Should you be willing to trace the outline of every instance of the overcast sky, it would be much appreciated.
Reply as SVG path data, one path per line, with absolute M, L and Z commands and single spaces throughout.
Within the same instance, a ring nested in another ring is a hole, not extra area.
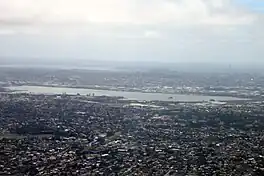
M 74 59 L 93 60 L 97 59 L 104 60 L 140 61 L 187 62 L 243 62 L 256 61 L 261 62 L 264 58 L 264 0 L 259 0 L 0 0 L 0 57 L 7 57 L 45 59 L 69 60 Z

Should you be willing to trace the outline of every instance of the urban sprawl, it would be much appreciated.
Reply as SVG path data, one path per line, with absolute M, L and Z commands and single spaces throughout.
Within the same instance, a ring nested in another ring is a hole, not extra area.
M 198 175 L 217 176 L 253 176 L 264 175 L 264 102 L 261 97 L 262 93 L 259 83 L 253 83 L 257 78 L 248 76 L 249 84 L 243 85 L 246 81 L 237 79 L 233 82 L 229 80 L 225 82 L 226 86 L 239 88 L 238 84 L 250 93 L 249 87 L 258 91 L 253 91 L 247 96 L 248 100 L 219 102 L 214 100 L 199 102 L 155 101 L 146 101 L 128 100 L 116 97 L 89 95 L 79 95 L 55 94 L 51 95 L 15 92 L 9 92 L 6 87 L 18 82 L 18 78 L 6 71 L 6 76 L 9 80 L 1 79 L 2 83 L 0 98 L 0 175 L 27 175 L 31 176 L 60 175 L 96 176 L 100 175 L 113 176 L 117 175 L 182 176 L 189 175 L 194 176 Z M 32 79 L 24 76 L 18 84 L 33 83 Z M 166 81 L 174 80 L 170 77 L 164 77 Z M 167 86 L 174 87 L 174 82 Z M 154 81 L 150 79 L 149 84 Z M 55 76 L 51 78 L 55 80 Z

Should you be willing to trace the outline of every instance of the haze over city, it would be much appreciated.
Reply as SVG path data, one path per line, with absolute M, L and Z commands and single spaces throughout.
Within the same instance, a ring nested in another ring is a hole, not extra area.
M 264 37 L 264 0 L 0 0 L 0 175 L 51 176 L 184 176 L 264 176 L 264 171 Z

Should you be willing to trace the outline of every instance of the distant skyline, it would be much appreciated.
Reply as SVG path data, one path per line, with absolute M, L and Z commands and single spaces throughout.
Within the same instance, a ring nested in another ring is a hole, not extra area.
M 23 62 L 25 58 L 43 61 L 69 62 L 77 59 L 86 62 L 93 60 L 120 61 L 130 61 L 137 62 L 142 61 L 195 63 L 200 62 L 219 63 L 248 63 L 252 62 L 261 63 L 264 57 L 264 0 L 110 0 L 38 0 L 0 0 L 0 59 L 11 58 L 18 62 Z

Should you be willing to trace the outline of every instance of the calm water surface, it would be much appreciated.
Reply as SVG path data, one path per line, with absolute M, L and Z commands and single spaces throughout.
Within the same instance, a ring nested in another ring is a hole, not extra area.
M 64 93 L 71 94 L 76 94 L 78 93 L 82 95 L 93 94 L 94 92 L 95 96 L 121 96 L 127 98 L 125 99 L 148 101 L 158 100 L 161 101 L 184 101 L 188 102 L 199 101 L 208 101 L 212 99 L 216 100 L 217 101 L 225 101 L 242 100 L 244 99 L 232 97 L 218 96 L 210 96 L 196 95 L 174 94 L 151 93 L 133 92 L 118 91 L 102 90 L 91 89 L 69 88 L 53 87 L 31 86 L 12 86 L 14 87 L 9 87 L 9 89 L 14 90 L 20 90 L 19 92 L 38 94 L 60 94 Z M 169 97 L 173 97 L 173 99 L 169 99 Z

